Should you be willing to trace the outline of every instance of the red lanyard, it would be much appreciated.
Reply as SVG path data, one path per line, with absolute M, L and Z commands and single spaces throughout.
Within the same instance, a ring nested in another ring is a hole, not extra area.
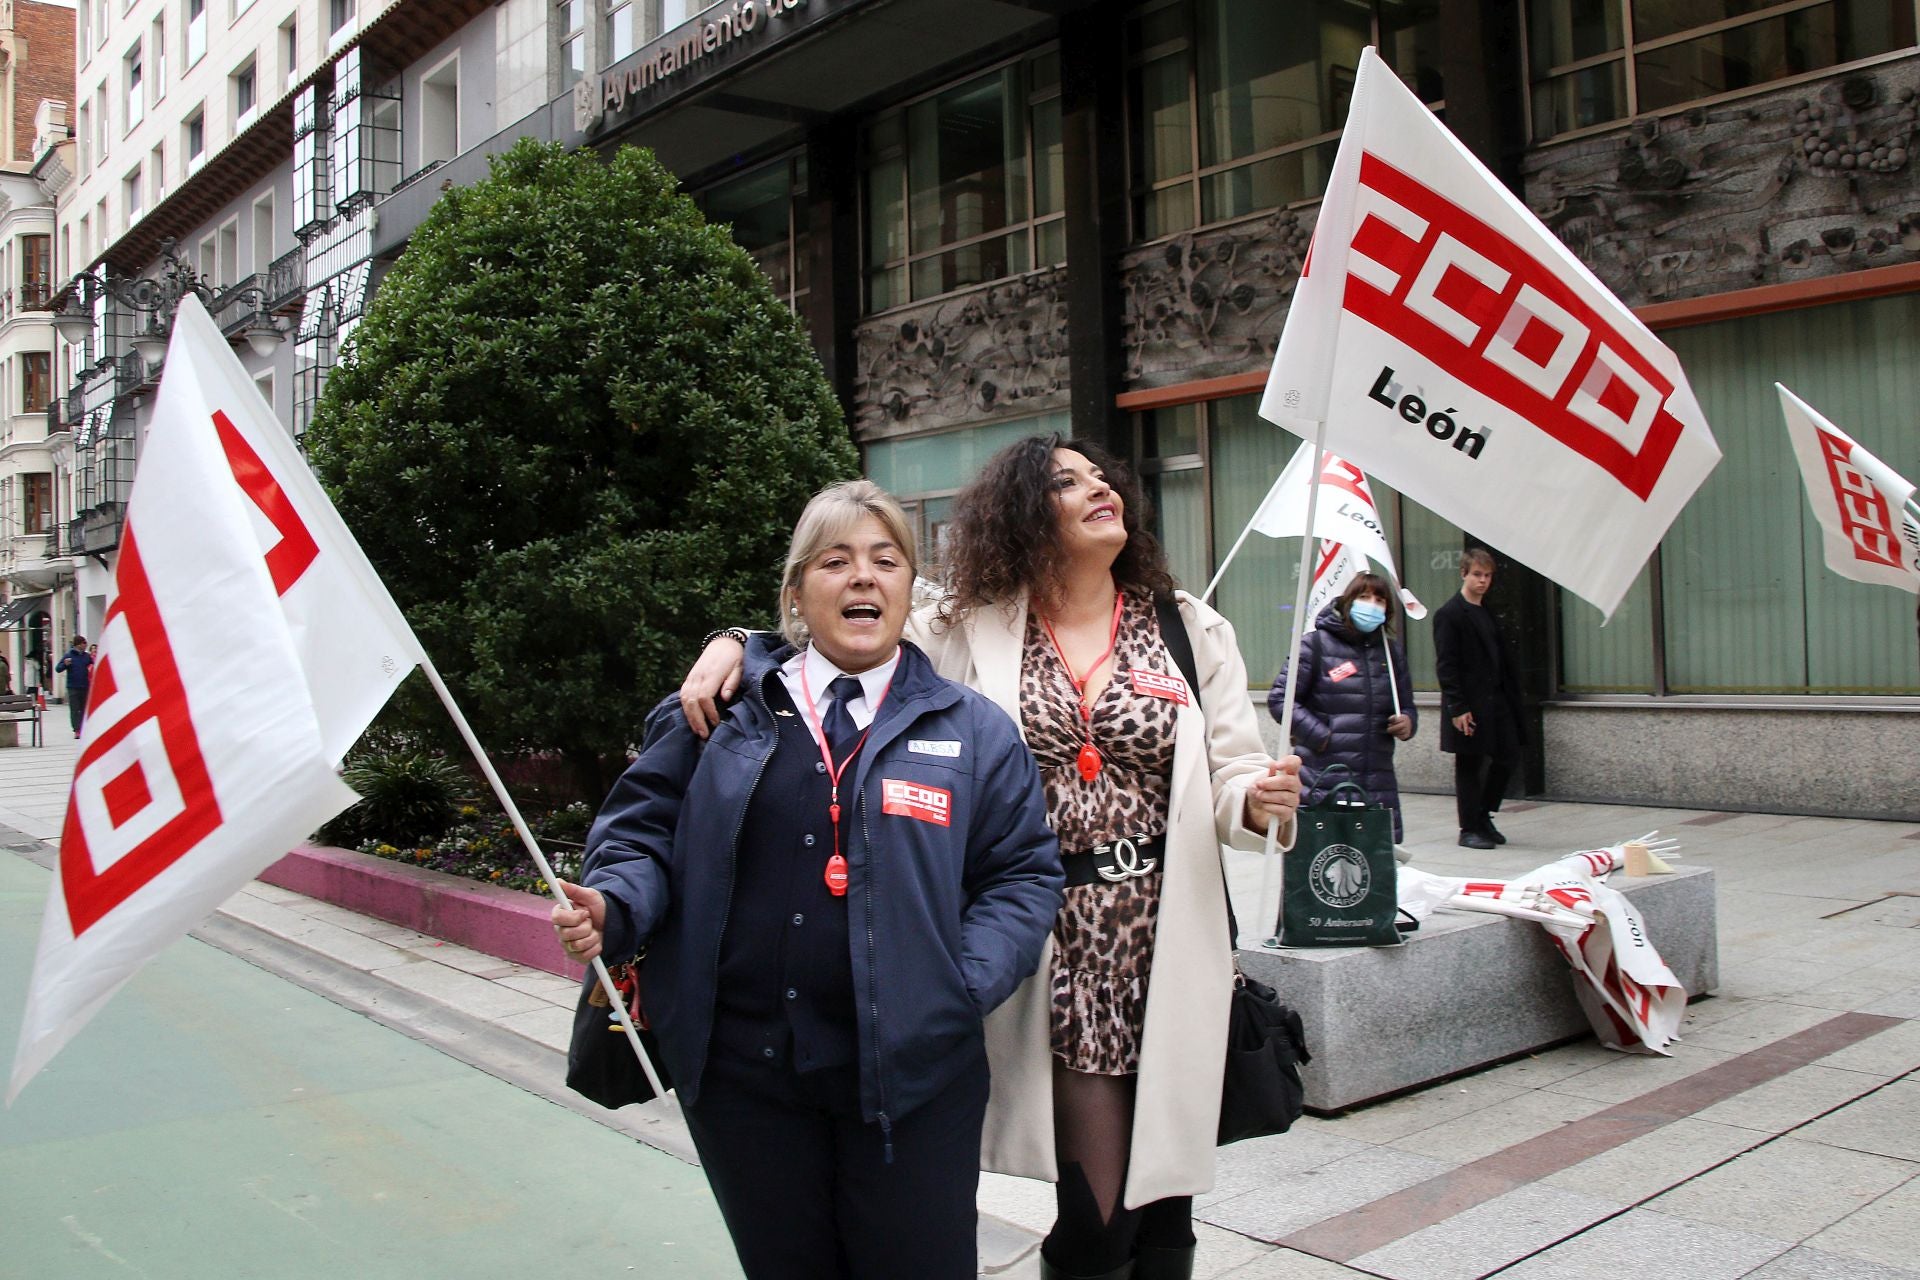
M 1076 758 L 1076 768 L 1085 782 L 1092 782 L 1103 768 L 1104 760 L 1092 741 L 1092 709 L 1086 700 L 1085 688 L 1092 675 L 1115 651 L 1122 616 L 1124 595 L 1116 590 L 1108 647 L 1087 669 L 1084 676 L 1076 676 L 1048 620 L 1042 615 L 1040 620 L 1079 698 L 1080 711 L 1084 722 L 1085 740 Z
M 848 884 L 847 864 L 841 852 L 840 823 L 842 810 L 838 800 L 839 783 L 847 767 L 858 754 L 877 717 L 878 710 L 890 688 L 892 675 L 873 704 L 874 714 L 844 761 L 836 766 L 810 687 L 806 672 L 806 661 L 803 655 L 799 672 L 807 714 L 830 782 L 830 802 L 828 811 L 833 833 L 834 849 L 826 865 L 823 878 L 831 894 L 837 897 L 846 895 Z

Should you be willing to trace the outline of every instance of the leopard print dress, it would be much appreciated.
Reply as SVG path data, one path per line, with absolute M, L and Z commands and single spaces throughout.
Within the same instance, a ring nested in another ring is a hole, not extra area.
M 1021 662 L 1020 709 L 1027 742 L 1040 768 L 1050 820 L 1068 861 L 1095 845 L 1123 837 L 1163 836 L 1167 825 L 1177 714 L 1175 702 L 1135 692 L 1129 673 L 1136 667 L 1170 676 L 1178 671 L 1163 645 L 1152 601 L 1129 595 L 1124 606 L 1112 677 L 1094 706 L 1092 737 L 1106 764 L 1091 783 L 1081 779 L 1075 762 L 1085 739 L 1078 697 L 1066 668 L 1035 612 L 1029 615 Z M 1162 879 L 1157 871 L 1117 882 L 1069 886 L 1055 926 L 1051 995 L 1051 1052 L 1068 1069 L 1102 1076 L 1136 1073 Z

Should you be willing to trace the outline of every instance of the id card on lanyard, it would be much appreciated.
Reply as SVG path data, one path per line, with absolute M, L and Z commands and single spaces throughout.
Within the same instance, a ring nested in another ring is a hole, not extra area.
M 833 851 L 825 866 L 823 880 L 830 893 L 836 897 L 846 896 L 849 882 L 848 865 L 842 853 L 840 828 L 842 808 L 839 802 L 839 785 L 846 768 L 859 753 L 877 717 L 879 709 L 891 686 L 891 676 L 873 706 L 874 715 L 860 735 L 846 759 L 836 765 L 811 690 L 803 657 L 799 672 L 806 711 L 830 784 L 830 801 L 828 811 L 833 833 Z

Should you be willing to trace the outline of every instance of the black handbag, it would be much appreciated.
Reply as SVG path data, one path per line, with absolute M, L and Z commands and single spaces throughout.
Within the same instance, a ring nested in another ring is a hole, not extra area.
M 1375 804 L 1342 764 L 1323 769 L 1313 789 L 1323 794 L 1298 810 L 1295 845 L 1284 854 L 1281 912 L 1277 922 L 1278 946 L 1290 948 L 1398 945 L 1401 939 L 1395 923 L 1398 916 L 1397 863 L 1393 852 L 1391 814 L 1385 805 Z
M 1304 1111 L 1304 1088 L 1298 1068 L 1311 1060 L 1300 1016 L 1281 1002 L 1273 988 L 1241 974 L 1236 960 L 1223 1074 L 1217 1145 L 1286 1132 Z M 1201 685 L 1190 639 L 1172 596 L 1155 598 L 1162 641 L 1184 675 L 1198 704 Z M 1228 896 L 1229 948 L 1238 954 L 1238 925 Z
M 610 1109 L 651 1100 L 656 1094 L 627 1039 L 616 1014 L 592 967 L 586 973 L 574 1017 L 567 1058 L 566 1086 L 601 1106 Z M 608 967 L 617 988 L 628 1001 L 630 1015 L 640 1040 L 666 1088 L 674 1088 L 652 1031 L 648 1028 L 639 1002 L 636 961 Z
M 1230 1009 L 1217 1145 L 1286 1132 L 1304 1111 L 1304 1088 L 1298 1068 L 1311 1060 L 1299 1014 L 1280 1002 L 1274 989 L 1237 971 Z

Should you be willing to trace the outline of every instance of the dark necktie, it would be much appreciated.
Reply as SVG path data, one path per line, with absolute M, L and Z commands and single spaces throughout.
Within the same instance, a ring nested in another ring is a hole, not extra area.
M 829 687 L 832 699 L 823 723 L 829 749 L 837 766 L 846 759 L 855 748 L 860 736 L 848 708 L 852 700 L 863 696 L 862 685 L 856 677 L 842 675 L 833 680 Z

